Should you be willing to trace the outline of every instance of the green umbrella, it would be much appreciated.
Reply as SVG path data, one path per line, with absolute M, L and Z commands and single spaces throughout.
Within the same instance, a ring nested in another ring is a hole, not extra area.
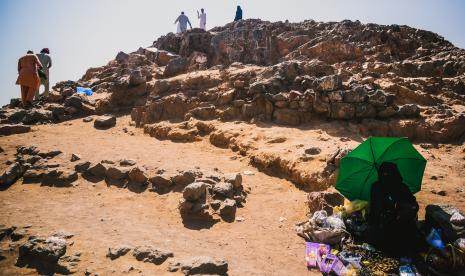
M 372 184 L 378 180 L 377 168 L 384 162 L 391 162 L 396 164 L 402 176 L 404 182 L 413 193 L 420 191 L 423 174 L 426 164 L 426 160 L 413 146 L 407 138 L 393 137 L 369 137 L 369 138 L 348 154 L 348 155 L 341 159 L 338 177 L 336 183 L 336 189 L 344 195 L 348 199 L 352 201 L 357 199 L 361 200 L 370 201 L 371 189 Z

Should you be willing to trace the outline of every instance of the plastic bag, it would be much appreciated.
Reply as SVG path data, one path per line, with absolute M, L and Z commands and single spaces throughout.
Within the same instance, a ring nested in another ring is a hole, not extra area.
M 455 246 L 461 250 L 465 252 L 465 238 L 459 238 L 461 239 L 457 239 L 454 243 L 454 247 Z
M 429 234 L 426 238 L 426 241 L 433 247 L 441 250 L 445 248 L 445 245 L 441 238 L 441 230 L 439 229 L 432 228 L 430 233 Z
M 93 95 L 93 92 L 91 88 L 80 87 L 76 87 L 76 93 L 81 93 L 87 95 L 85 96 L 89 96 Z
M 328 217 L 327 217 L 325 226 L 330 228 L 333 229 L 346 229 L 345 225 L 342 219 L 336 216 L 330 216 Z
M 327 212 L 324 210 L 319 210 L 321 211 L 317 211 L 313 214 L 312 219 L 316 224 L 320 226 L 324 226 L 326 223 L 327 217 L 328 219 Z

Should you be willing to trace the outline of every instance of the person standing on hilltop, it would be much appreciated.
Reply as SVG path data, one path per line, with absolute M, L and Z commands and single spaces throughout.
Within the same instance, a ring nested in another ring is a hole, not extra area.
M 179 23 L 178 33 L 181 33 L 186 32 L 187 28 L 187 24 L 189 24 L 191 30 L 192 28 L 192 26 L 190 22 L 188 17 L 183 13 L 185 12 L 181 12 L 181 14 L 176 20 L 174 23 L 174 24 Z
M 17 79 L 16 84 L 21 86 L 21 96 L 23 108 L 28 108 L 32 105 L 32 101 L 34 97 L 35 93 L 40 87 L 40 81 L 38 73 L 38 68 L 42 68 L 42 64 L 34 53 L 33 51 L 29 50 L 25 56 L 21 57 L 18 61 L 18 73 L 19 75 Z
M 242 20 L 243 14 L 241 7 L 238 4 L 235 17 L 234 21 L 237 21 Z
M 205 13 L 203 8 L 201 8 L 201 12 L 200 14 L 197 10 L 198 19 L 200 20 L 200 28 L 204 30 L 206 30 L 206 13 Z
M 40 78 L 41 85 L 44 85 L 45 90 L 44 91 L 43 96 L 48 96 L 49 90 L 49 70 L 52 66 L 52 61 L 50 56 L 50 52 L 48 48 L 45 48 L 41 50 L 41 51 L 37 56 L 39 60 L 43 67 L 43 72 L 45 73 L 46 77 L 47 78 Z M 40 97 L 39 90 L 38 88 L 35 94 L 35 98 L 36 100 Z

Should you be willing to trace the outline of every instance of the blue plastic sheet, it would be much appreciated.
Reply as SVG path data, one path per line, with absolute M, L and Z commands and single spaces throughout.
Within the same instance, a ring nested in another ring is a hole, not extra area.
M 81 87 L 77 87 L 76 89 L 76 93 L 81 93 L 86 95 L 87 96 L 91 96 L 93 93 L 92 89 L 90 88 Z
M 432 228 L 430 233 L 429 234 L 426 238 L 427 242 L 433 247 L 441 250 L 445 248 L 445 245 L 441 238 L 441 230 L 439 229 Z

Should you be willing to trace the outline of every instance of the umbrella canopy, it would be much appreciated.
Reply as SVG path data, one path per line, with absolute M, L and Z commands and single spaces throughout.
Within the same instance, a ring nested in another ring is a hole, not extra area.
M 407 138 L 393 137 L 369 137 L 369 138 L 348 154 L 348 155 L 341 159 L 338 177 L 336 183 L 336 189 L 351 201 L 356 199 L 369 201 L 370 199 L 372 184 L 378 180 L 378 168 L 384 162 L 391 162 L 396 164 L 405 183 L 413 194 L 420 191 L 424 171 L 426 164 L 426 160 L 413 146 Z

